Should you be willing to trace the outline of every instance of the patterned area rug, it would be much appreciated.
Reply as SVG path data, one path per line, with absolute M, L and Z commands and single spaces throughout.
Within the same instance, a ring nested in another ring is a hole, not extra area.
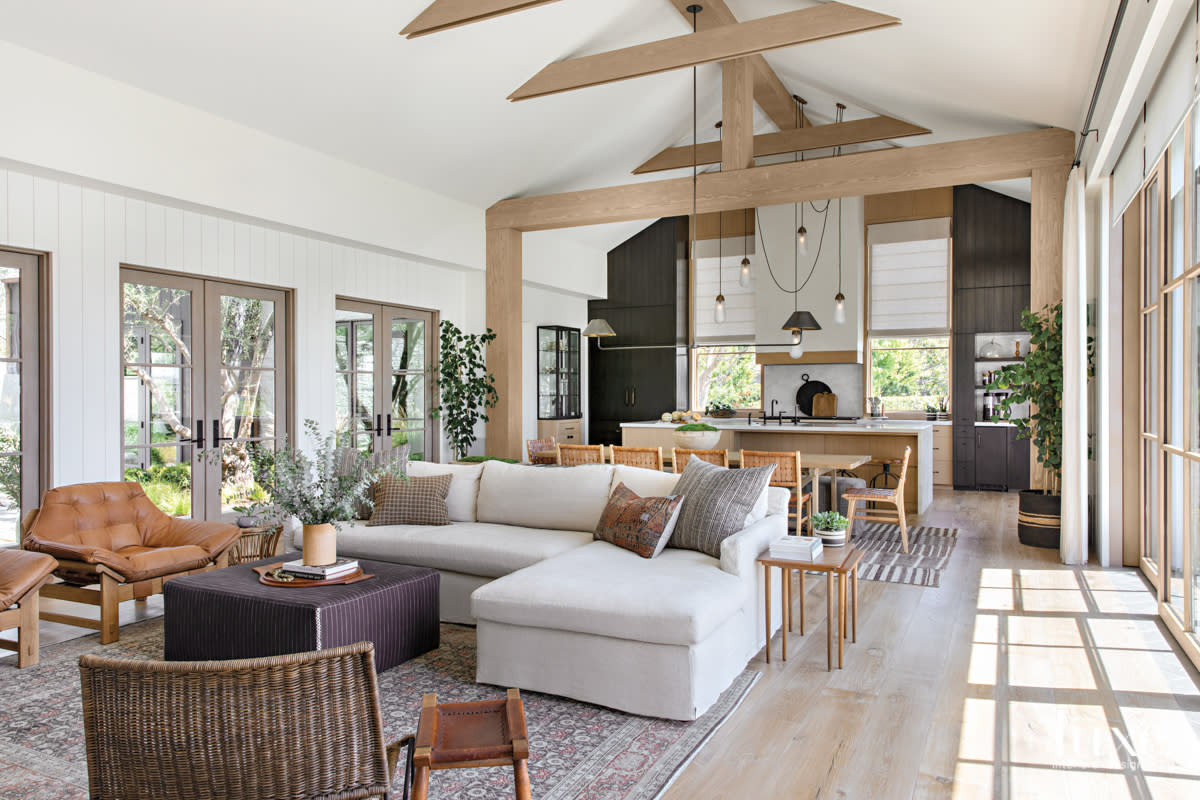
M 857 530 L 852 535 L 852 542 L 866 552 L 859 568 L 859 574 L 861 579 L 936 587 L 940 585 L 940 578 L 953 552 L 959 533 L 958 529 L 923 526 L 915 526 L 908 529 L 909 553 L 903 553 L 901 533 L 898 525 L 876 522 L 856 523 Z
M 531 748 L 530 773 L 534 796 L 542 800 L 649 800 L 658 796 L 745 697 L 761 673 L 746 669 L 702 718 L 688 723 L 641 717 L 554 696 L 523 691 Z M 120 642 L 101 648 L 97 634 L 42 648 L 40 665 L 17 671 L 15 655 L 0 660 L 0 799 L 88 798 L 87 775 L 77 663 L 80 653 L 99 652 L 115 657 L 157 659 L 162 655 L 162 618 L 122 627 Z M 422 694 L 436 691 L 440 701 L 455 702 L 503 697 L 502 688 L 475 684 L 475 629 L 443 624 L 439 649 L 380 674 L 379 682 L 385 733 L 389 741 L 415 731 Z M 434 772 L 431 779 L 431 797 L 484 799 L 513 797 L 511 769 L 493 768 Z

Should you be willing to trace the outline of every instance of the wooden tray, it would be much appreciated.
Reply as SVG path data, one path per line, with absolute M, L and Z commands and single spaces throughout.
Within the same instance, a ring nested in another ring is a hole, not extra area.
M 356 572 L 346 575 L 331 579 L 316 580 L 297 577 L 290 581 L 282 581 L 271 577 L 269 573 L 283 566 L 284 562 L 278 562 L 273 564 L 252 567 L 259 576 L 259 582 L 267 586 L 291 588 L 342 585 L 352 584 L 375 577 L 374 574 L 366 574 L 359 568 Z

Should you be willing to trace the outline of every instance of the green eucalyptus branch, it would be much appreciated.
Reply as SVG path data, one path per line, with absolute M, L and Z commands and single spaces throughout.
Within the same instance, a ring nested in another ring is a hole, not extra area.
M 487 372 L 485 352 L 487 345 L 496 339 L 496 334 L 489 328 L 485 334 L 465 334 L 447 319 L 441 323 L 440 340 L 440 362 L 438 370 L 439 403 L 431 410 L 431 416 L 442 420 L 445 433 L 455 458 L 463 458 L 476 439 L 475 428 L 479 421 L 488 422 L 486 410 L 495 407 L 499 399 L 493 375 Z

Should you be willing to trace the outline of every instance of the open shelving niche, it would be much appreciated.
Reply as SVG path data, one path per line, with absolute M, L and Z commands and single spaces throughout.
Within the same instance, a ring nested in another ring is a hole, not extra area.
M 1029 351 L 1030 343 L 1030 333 L 1023 332 L 991 332 L 975 334 L 975 353 L 973 382 L 975 389 L 975 421 L 988 421 L 983 419 L 983 405 L 984 395 L 992 386 L 984 382 L 984 374 L 1006 364 L 1023 362 Z M 998 357 L 984 357 L 979 355 L 984 346 L 994 340 L 1002 353 L 1011 354 Z M 1028 404 L 1020 404 L 1015 407 L 1018 416 L 1027 417 L 1029 412 Z M 1020 342 L 1020 356 L 1015 355 L 1015 344 Z

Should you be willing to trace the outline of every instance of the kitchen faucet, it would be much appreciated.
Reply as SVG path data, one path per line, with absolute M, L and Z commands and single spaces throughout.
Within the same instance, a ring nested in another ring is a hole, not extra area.
M 773 418 L 775 415 L 775 408 L 778 401 L 775 399 L 771 399 L 771 411 L 770 416 Z

